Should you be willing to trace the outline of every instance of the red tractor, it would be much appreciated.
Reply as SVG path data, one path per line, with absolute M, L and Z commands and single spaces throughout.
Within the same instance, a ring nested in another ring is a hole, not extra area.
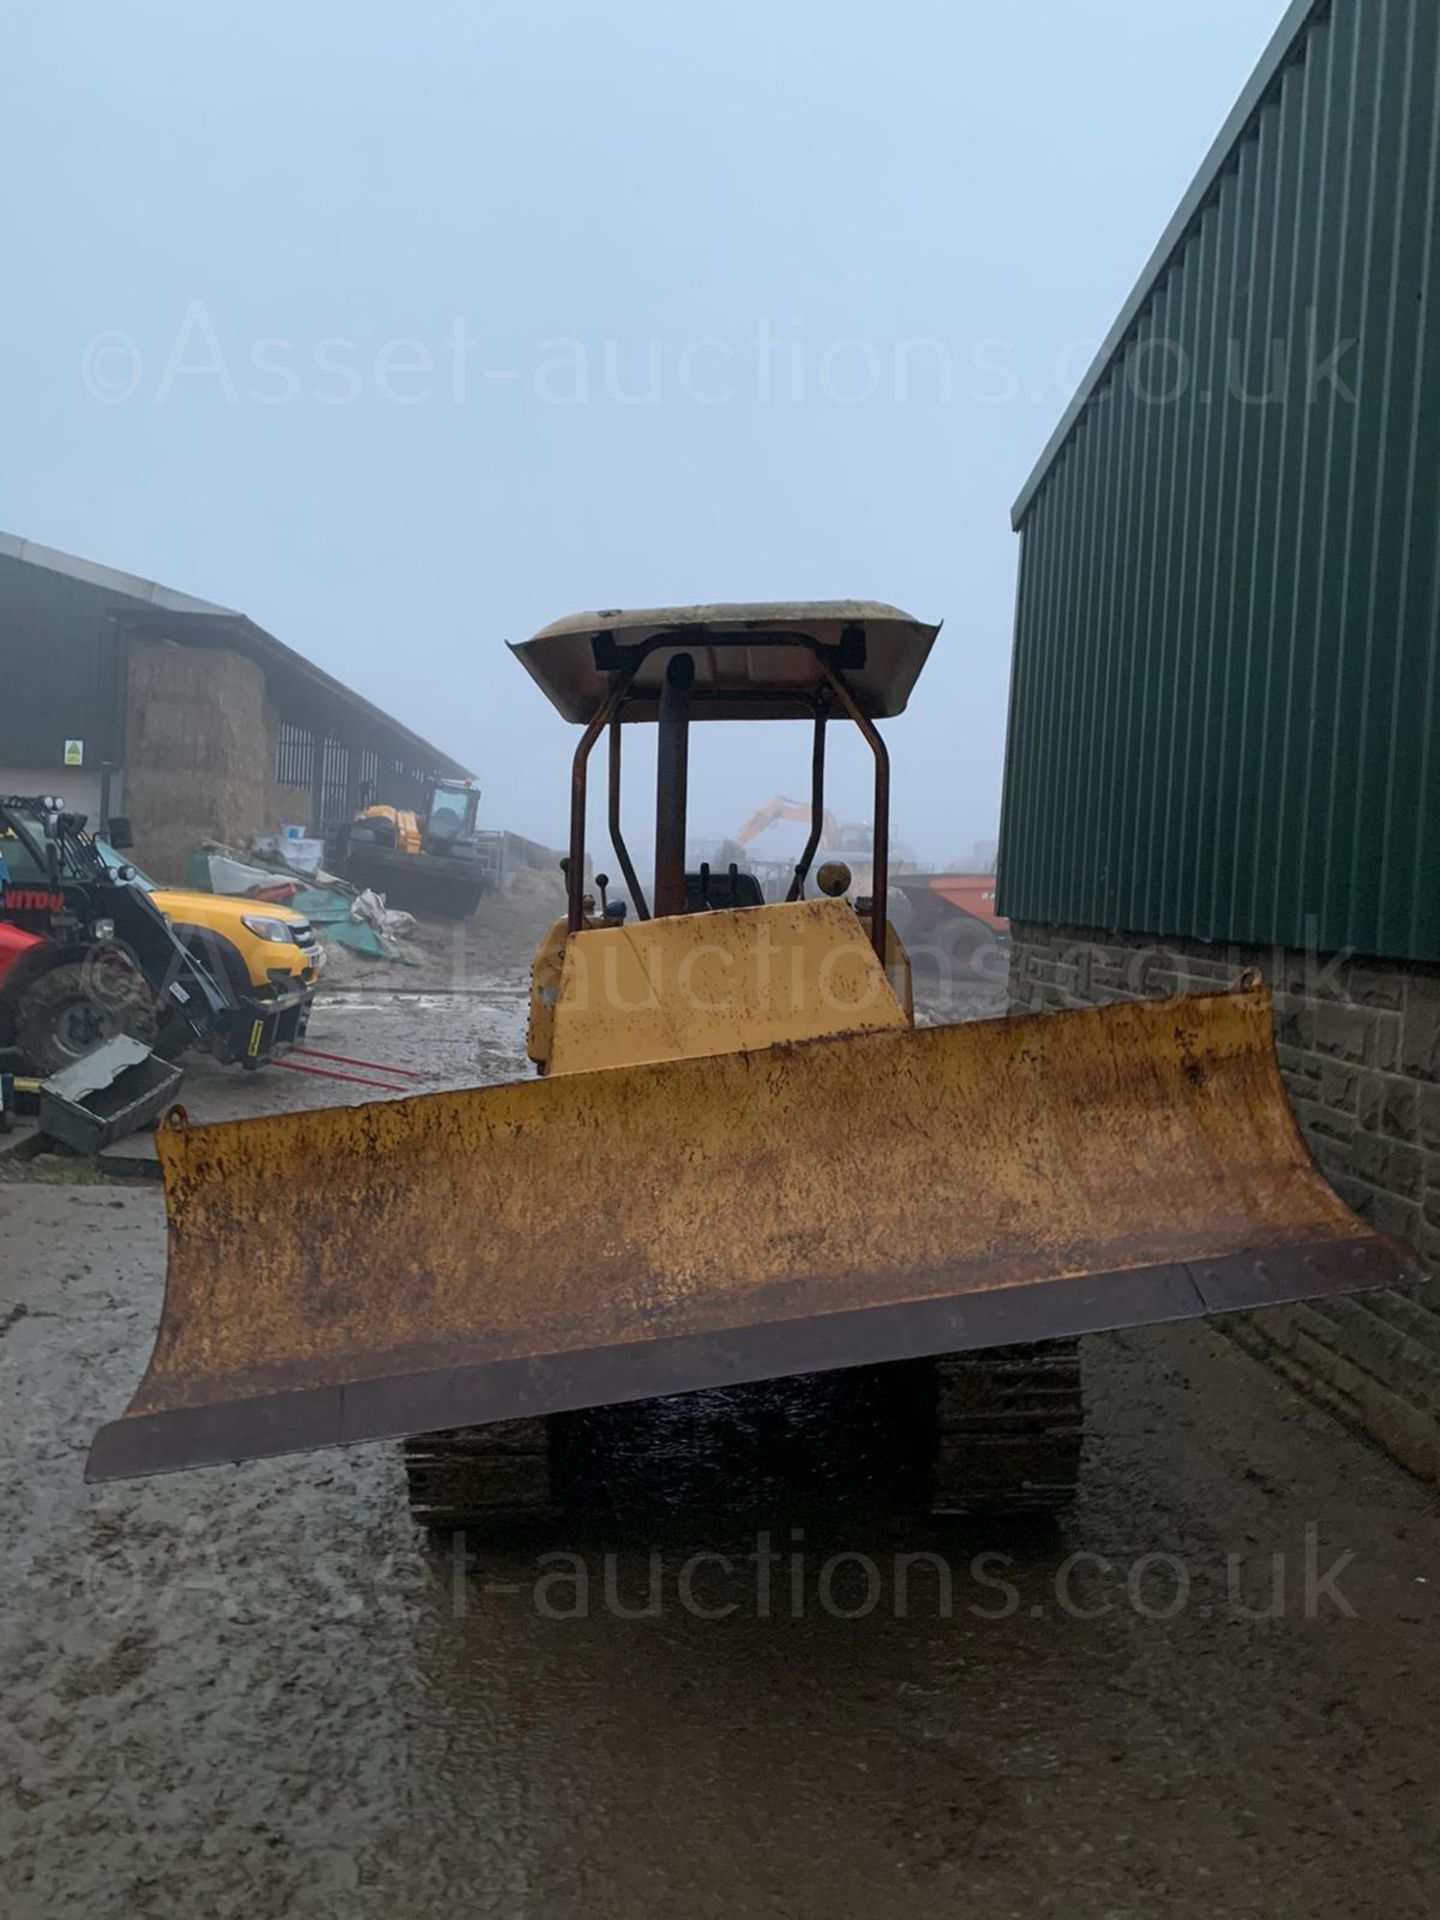
M 227 1016 L 227 999 L 211 977 L 177 940 L 164 916 L 142 891 L 105 866 L 79 817 L 48 797 L 0 797 L 0 1061 L 40 1075 L 55 1073 L 119 1034 L 131 1034 L 166 1053 L 178 1052 Z

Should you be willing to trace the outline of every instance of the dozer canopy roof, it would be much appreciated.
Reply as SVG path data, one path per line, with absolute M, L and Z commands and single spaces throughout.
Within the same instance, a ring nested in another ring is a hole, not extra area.
M 858 601 L 717 604 L 637 610 L 603 610 L 576 614 L 551 624 L 512 649 L 561 714 L 570 722 L 589 723 L 601 707 L 614 673 L 644 653 L 626 704 L 626 720 L 655 719 L 667 661 L 675 651 L 688 653 L 696 663 L 691 712 L 694 719 L 790 719 L 810 717 L 826 679 L 817 650 L 842 671 L 858 707 L 871 720 L 901 714 L 939 629 L 885 603 Z

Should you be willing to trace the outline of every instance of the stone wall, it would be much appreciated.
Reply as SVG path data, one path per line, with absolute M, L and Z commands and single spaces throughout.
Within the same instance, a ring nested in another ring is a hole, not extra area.
M 278 788 L 274 779 L 277 718 L 267 704 L 264 673 L 258 664 L 229 650 L 136 639 L 130 649 L 125 742 L 125 799 L 138 864 L 164 884 L 184 883 L 189 852 L 203 837 L 240 845 L 255 834 L 274 833 L 306 797 Z
M 1293 1109 L 1316 1161 L 1345 1200 L 1378 1228 L 1404 1236 L 1421 1255 L 1428 1277 L 1402 1293 L 1386 1291 L 1229 1317 L 1217 1323 L 1340 1413 L 1362 1425 L 1411 1470 L 1440 1479 L 1440 966 L 1234 947 L 1076 929 L 1015 924 L 1008 995 L 1013 1013 L 1233 986 L 1243 968 L 1256 965 L 1275 991 L 1277 1048 Z

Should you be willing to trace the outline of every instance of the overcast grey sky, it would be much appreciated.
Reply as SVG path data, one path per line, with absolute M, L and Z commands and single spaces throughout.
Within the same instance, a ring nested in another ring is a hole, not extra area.
M 803 596 L 882 597 L 946 626 L 912 712 L 892 725 L 898 834 L 927 859 L 964 855 L 997 824 L 1016 550 L 1007 510 L 1282 12 L 1282 0 L 735 0 L 721 8 L 643 0 L 496 6 L 482 0 L 231 1 L 7 0 L 0 88 L 0 177 L 5 181 L 2 527 L 237 607 L 476 768 L 485 789 L 482 819 L 559 841 L 571 736 L 500 645 L 578 607 Z M 808 749 L 793 729 L 715 729 L 694 756 L 692 830 L 719 836 L 774 791 L 804 792 Z M 836 811 L 866 817 L 861 759 L 836 755 Z

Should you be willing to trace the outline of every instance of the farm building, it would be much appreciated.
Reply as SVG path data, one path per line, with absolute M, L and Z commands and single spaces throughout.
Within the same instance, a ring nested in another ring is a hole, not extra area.
M 57 793 L 93 821 L 122 812 L 131 820 L 137 860 L 161 881 L 183 881 L 187 853 L 203 836 L 236 843 L 294 822 L 316 832 L 353 816 L 362 794 L 413 807 L 434 775 L 467 776 L 466 768 L 238 612 L 0 532 L 0 791 Z

